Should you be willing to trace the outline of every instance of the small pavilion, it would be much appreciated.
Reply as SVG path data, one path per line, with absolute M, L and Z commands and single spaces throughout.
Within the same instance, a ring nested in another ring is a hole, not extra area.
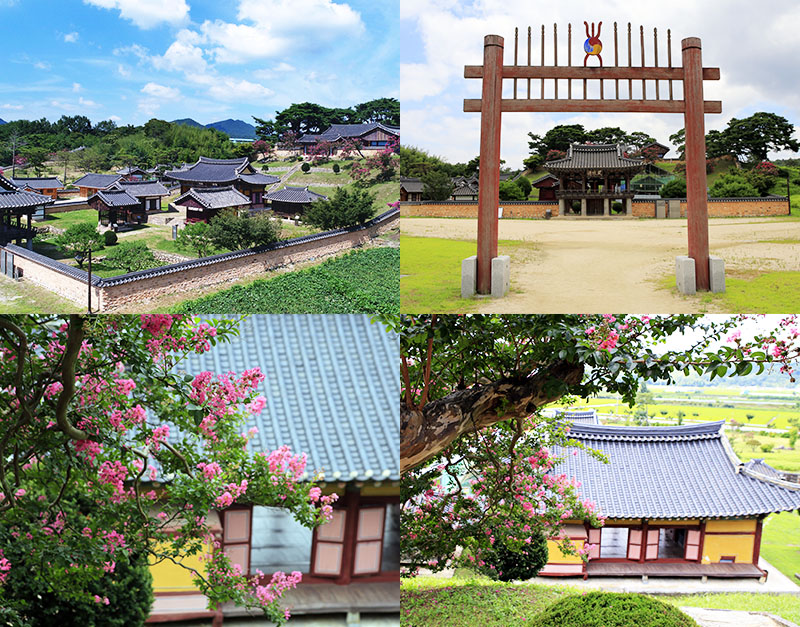
M 578 480 L 580 497 L 595 502 L 598 512 L 607 517 L 604 527 L 595 529 L 585 521 L 567 520 L 562 533 L 578 548 L 591 544 L 588 564 L 575 555 L 565 555 L 551 541 L 549 559 L 540 574 L 555 576 L 635 576 L 764 578 L 767 574 L 759 564 L 763 520 L 771 513 L 800 509 L 800 485 L 783 480 L 753 464 L 741 463 L 723 433 L 724 421 L 671 427 L 637 427 L 602 425 L 574 420 L 569 435 L 587 448 L 605 453 L 610 463 L 604 463 L 579 449 L 574 456 L 569 449 L 554 446 L 551 454 L 564 460 L 551 471 Z
M 610 216 L 613 201 L 622 202 L 625 215 L 632 215 L 632 201 L 634 194 L 630 184 L 631 179 L 644 168 L 644 161 L 625 156 L 623 146 L 615 144 L 571 144 L 566 157 L 545 163 L 543 167 L 559 181 L 555 196 L 559 203 L 559 215 L 566 215 L 573 202 L 580 201 L 580 216 Z
M 238 211 L 251 205 L 250 199 L 231 185 L 226 187 L 200 188 L 191 188 L 175 200 L 173 204 L 186 207 L 186 223 L 203 222 L 209 223 L 211 219 L 222 211 L 230 209 Z
M 87 203 L 90 207 L 98 211 L 98 218 L 101 225 L 113 228 L 121 224 L 141 224 L 147 222 L 147 212 L 143 209 L 141 201 L 124 190 L 117 188 L 98 191 L 88 198 Z
M 32 218 L 35 213 L 44 217 L 45 207 L 53 203 L 53 198 L 38 193 L 21 189 L 0 174 L 0 246 L 16 240 L 19 245 L 23 239 L 27 241 L 27 245 L 30 249 L 37 230 L 32 225 Z M 22 215 L 26 216 L 26 221 L 23 225 Z
M 328 197 L 309 190 L 308 187 L 292 187 L 288 186 L 284 188 L 267 194 L 266 198 L 270 203 L 272 210 L 276 213 L 289 216 L 300 215 L 314 202 L 322 200 L 327 200 Z

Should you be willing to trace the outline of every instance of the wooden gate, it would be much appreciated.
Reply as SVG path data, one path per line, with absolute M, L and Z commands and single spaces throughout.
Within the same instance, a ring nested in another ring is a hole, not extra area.
M 513 65 L 504 65 L 504 39 L 496 34 L 484 37 L 484 60 L 482 66 L 465 66 L 465 78 L 482 79 L 481 99 L 464 99 L 464 112 L 481 112 L 477 258 L 477 292 L 483 294 L 491 293 L 491 260 L 497 256 L 501 118 L 503 112 L 616 112 L 683 113 L 685 122 L 688 235 L 688 255 L 695 260 L 696 289 L 709 290 L 709 260 L 704 113 L 721 113 L 721 101 L 703 101 L 703 80 L 719 80 L 719 68 L 702 68 L 700 38 L 686 38 L 681 41 L 682 65 L 673 68 L 671 30 L 667 31 L 667 67 L 659 66 L 657 28 L 653 32 L 653 65 L 646 65 L 644 27 L 639 28 L 641 54 L 638 66 L 633 64 L 631 23 L 627 25 L 627 66 L 620 66 L 617 22 L 614 23 L 613 67 L 602 67 L 601 21 L 595 34 L 593 22 L 590 36 L 588 25 L 585 21 L 587 36 L 583 49 L 586 53 L 583 67 L 572 66 L 572 25 L 568 25 L 567 66 L 558 66 L 558 25 L 553 25 L 553 65 L 545 65 L 545 26 L 541 26 L 541 49 L 540 66 L 532 63 L 532 31 L 528 26 L 526 62 L 520 63 L 519 30 L 515 28 Z M 513 80 L 512 98 L 503 98 L 503 79 Z M 587 83 L 599 84 L 599 98 L 587 98 Z M 673 84 L 676 80 L 682 84 L 682 99 L 674 99 Z M 545 98 L 546 81 L 552 81 L 555 98 Z M 559 81 L 567 81 L 567 98 L 559 98 Z M 582 97 L 573 97 L 573 83 L 576 79 L 582 87 Z M 641 82 L 641 98 L 634 98 L 634 81 Z M 586 67 L 587 61 L 596 55 L 601 67 Z M 648 82 L 655 84 L 655 98 L 648 98 Z M 605 81 L 613 81 L 613 98 L 606 88 Z M 667 81 L 668 91 L 663 95 L 660 84 Z M 536 81 L 540 86 L 538 97 L 534 94 Z

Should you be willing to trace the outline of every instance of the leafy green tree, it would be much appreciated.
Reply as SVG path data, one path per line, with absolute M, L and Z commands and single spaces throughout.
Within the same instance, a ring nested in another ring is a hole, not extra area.
M 220 213 L 211 219 L 207 232 L 208 237 L 216 247 L 235 251 L 269 244 L 278 240 L 280 233 L 280 227 L 278 221 L 271 217 L 264 211 L 251 216 L 247 213 L 240 214 L 232 209 Z
M 504 201 L 520 201 L 525 200 L 525 195 L 521 187 L 517 185 L 514 181 L 508 180 L 500 181 L 499 186 L 499 200 Z
M 332 167 L 332 171 L 336 174 L 338 174 L 339 173 L 341 169 L 339 164 L 338 163 L 334 163 Z
M 380 122 L 392 126 L 400 126 L 400 102 L 395 98 L 379 98 L 355 106 L 355 112 L 353 116 L 353 122 L 359 123 L 372 122 Z
M 59 235 L 54 241 L 67 255 L 75 258 L 80 268 L 90 252 L 97 252 L 103 248 L 103 239 L 95 226 L 88 223 L 77 223 L 68 227 L 63 234 Z
M 736 156 L 740 161 L 748 160 L 753 161 L 767 161 L 769 151 L 790 150 L 796 153 L 800 148 L 800 142 L 792 136 L 795 130 L 793 125 L 784 117 L 774 113 L 758 112 L 746 118 L 730 120 L 727 127 L 723 132 L 732 154 Z
M 551 150 L 557 150 L 566 152 L 572 143 L 584 143 L 587 139 L 587 133 L 582 124 L 574 124 L 572 125 L 558 125 L 548 131 L 543 137 L 532 133 L 528 133 L 530 139 L 529 146 L 531 153 L 535 152 L 545 159 Z
M 453 191 L 453 184 L 450 176 L 445 172 L 441 170 L 432 170 L 425 173 L 420 177 L 423 187 L 422 195 L 423 199 L 436 201 L 447 200 L 451 195 Z
M 212 252 L 213 244 L 208 232 L 208 224 L 204 222 L 196 222 L 194 223 L 187 223 L 185 227 L 178 232 L 177 242 L 181 247 L 191 249 L 200 257 L 206 257 Z
M 603 127 L 599 129 L 587 131 L 586 137 L 586 141 L 594 143 L 609 144 L 613 144 L 626 143 L 629 135 L 619 127 Z
M 537 154 L 533 154 L 523 160 L 523 165 L 531 171 L 535 171 L 541 167 L 544 163 L 544 159 L 541 155 Z
M 308 162 L 303 162 L 301 169 L 306 174 L 310 172 L 311 166 Z
M 105 257 L 105 263 L 110 266 L 130 272 L 147 269 L 159 265 L 153 254 L 144 241 L 135 241 L 133 242 L 122 242 L 110 250 Z
M 660 196 L 663 198 L 686 198 L 686 183 L 685 179 L 680 178 L 676 178 L 663 185 L 659 191 Z
M 685 151 L 685 129 L 681 128 L 673 134 L 669 136 L 669 141 L 675 146 L 678 153 L 680 159 L 684 159 Z
M 774 185 L 777 179 L 777 168 L 769 164 L 772 168 L 766 167 L 762 167 L 760 163 L 759 165 L 750 169 L 745 172 L 745 178 L 757 191 L 760 196 L 766 196 Z
M 760 195 L 758 191 L 742 174 L 733 172 L 720 176 L 709 189 L 709 196 L 714 197 L 755 197 Z
M 523 194 L 523 199 L 527 199 L 532 191 L 532 185 L 530 181 L 527 177 L 520 175 L 513 182 L 522 190 Z
M 47 149 L 41 147 L 31 146 L 27 146 L 22 152 L 23 155 L 28 161 L 29 166 L 33 168 L 37 175 L 39 175 L 43 167 L 49 156 L 49 153 Z
M 655 141 L 651 136 L 643 132 L 637 131 L 630 134 L 626 135 L 625 140 L 628 146 L 629 152 L 636 152 L 641 150 L 646 145 Z
M 503 581 L 526 580 L 536 576 L 542 568 L 546 565 L 549 555 L 547 539 L 541 531 L 532 534 L 531 542 L 519 550 L 511 550 L 507 545 L 505 540 L 496 538 L 490 549 L 482 552 L 481 557 L 484 564 L 478 568 L 479 572 L 493 579 Z
M 376 197 L 366 190 L 357 188 L 349 189 L 340 187 L 336 189 L 333 197 L 327 200 L 320 200 L 313 203 L 305 212 L 303 221 L 324 230 L 348 227 L 363 223 L 372 218 L 375 213 L 374 202 Z

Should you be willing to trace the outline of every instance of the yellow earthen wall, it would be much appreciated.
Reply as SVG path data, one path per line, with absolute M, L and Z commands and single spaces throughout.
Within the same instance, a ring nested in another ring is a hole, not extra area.
M 180 566 L 169 560 L 165 560 L 155 564 L 150 561 L 150 569 L 153 579 L 153 589 L 155 593 L 164 592 L 185 592 L 197 590 L 192 581 L 193 576 L 191 572 L 182 566 Z M 204 565 L 201 559 L 201 553 L 196 555 L 185 557 L 181 562 L 184 566 L 196 569 L 200 572 L 204 572 Z
M 548 563 L 562 563 L 578 564 L 582 563 L 582 558 L 578 555 L 565 555 L 560 549 L 557 542 L 548 539 L 547 544 L 549 553 L 548 558 Z M 576 550 L 583 548 L 584 542 L 583 540 L 571 540 L 572 544 L 575 546 Z

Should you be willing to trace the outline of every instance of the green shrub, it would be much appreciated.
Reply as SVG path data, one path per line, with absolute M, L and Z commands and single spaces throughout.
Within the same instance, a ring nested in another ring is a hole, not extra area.
M 364 190 L 357 189 L 337 188 L 332 198 L 328 200 L 319 200 L 312 203 L 303 216 L 303 221 L 324 230 L 329 230 L 356 225 L 371 219 L 375 213 L 374 204 L 375 196 Z
M 116 245 L 118 241 L 117 233 L 111 230 L 107 230 L 103 235 L 104 242 L 105 246 L 111 246 Z
M 301 169 L 304 173 L 308 173 L 310 171 L 311 167 L 311 165 L 307 162 L 303 162 L 302 166 L 301 164 Z
M 685 179 L 679 178 L 675 178 L 662 186 L 659 192 L 661 198 L 686 198 L 686 183 Z
M 520 201 L 525 200 L 524 192 L 515 182 L 508 180 L 499 182 L 499 201 Z
M 622 212 L 623 208 L 623 204 L 619 201 L 613 201 L 611 207 L 612 211 L 616 213 Z
M 746 179 L 744 175 L 737 173 L 730 173 L 721 176 L 709 189 L 709 197 L 756 197 L 760 196 L 758 190 Z
M 770 443 L 765 443 L 760 446 L 761 451 L 765 453 L 771 453 L 774 447 L 774 444 Z
M 627 593 L 590 592 L 566 597 L 549 606 L 531 622 L 531 627 L 682 627 L 698 627 L 696 622 L 677 608 L 671 605 L 644 595 Z
M 519 176 L 518 178 L 513 181 L 522 191 L 526 200 L 528 198 L 532 190 L 532 185 L 529 179 L 523 176 Z
M 334 163 L 332 167 L 332 171 L 337 174 L 339 173 L 341 169 L 339 164 L 338 163 Z
M 131 272 L 142 270 L 155 267 L 159 265 L 152 252 L 147 246 L 145 242 L 139 241 L 121 243 L 106 254 L 105 263 L 109 266 Z
M 480 573 L 501 581 L 525 580 L 535 577 L 548 560 L 548 550 L 546 537 L 540 532 L 533 535 L 531 543 L 524 550 L 517 552 L 511 551 L 499 537 L 496 540 L 490 552 L 483 551 L 481 556 L 486 565 L 479 568 Z

